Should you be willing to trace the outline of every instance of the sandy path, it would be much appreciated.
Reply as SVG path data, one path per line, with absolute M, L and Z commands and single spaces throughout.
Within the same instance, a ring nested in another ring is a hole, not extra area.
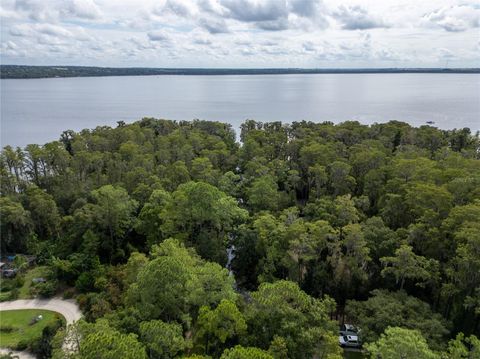
M 52 298 L 48 299 L 38 299 L 20 300 L 0 302 L 0 320 L 1 318 L 1 311 L 11 310 L 32 309 L 42 309 L 57 312 L 63 315 L 68 325 L 72 324 L 81 318 L 82 314 L 78 306 L 74 300 L 66 300 L 59 298 Z M 21 359 L 30 359 L 35 358 L 33 355 L 25 351 L 21 352 L 12 351 L 8 349 L 0 349 L 0 353 L 6 353 L 11 352 L 16 355 Z

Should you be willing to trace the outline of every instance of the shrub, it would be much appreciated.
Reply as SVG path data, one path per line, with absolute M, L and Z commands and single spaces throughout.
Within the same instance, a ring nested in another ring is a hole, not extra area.
M 3 333 L 9 333 L 13 331 L 15 329 L 11 326 L 5 325 L 0 325 L 0 332 Z
M 50 280 L 44 283 L 37 283 L 36 288 L 38 293 L 41 297 L 45 297 L 47 298 L 52 296 L 56 293 L 58 284 L 59 283 L 55 280 Z
M 74 297 L 75 293 L 75 288 L 67 288 L 63 293 L 63 299 L 70 299 Z
M 52 347 L 51 342 L 56 333 L 64 324 L 62 319 L 58 316 L 56 316 L 55 321 L 50 324 L 44 328 L 42 332 L 42 336 L 38 339 L 34 341 L 29 344 L 29 348 L 35 355 L 36 353 L 37 358 L 50 358 L 52 353 Z

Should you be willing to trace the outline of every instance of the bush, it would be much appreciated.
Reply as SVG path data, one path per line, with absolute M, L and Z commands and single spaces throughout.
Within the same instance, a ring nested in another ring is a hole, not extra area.
M 56 294 L 58 283 L 56 280 L 50 280 L 44 283 L 38 283 L 35 287 L 37 291 L 38 294 L 42 297 L 48 298 Z
M 82 272 L 76 281 L 75 286 L 80 292 L 85 293 L 86 293 L 93 290 L 94 289 L 95 279 L 92 274 L 91 274 L 87 272 Z
M 13 331 L 15 329 L 11 326 L 4 325 L 0 325 L 0 332 L 3 333 L 9 333 Z
M 50 358 L 52 353 L 52 347 L 51 342 L 56 333 L 64 324 L 62 319 L 58 315 L 55 321 L 49 325 L 44 328 L 42 332 L 42 336 L 37 340 L 30 343 L 29 348 L 36 356 L 36 357 L 41 359 L 45 358 Z
M 23 340 L 20 340 L 14 349 L 20 351 L 26 350 L 29 346 L 28 340 L 27 342 L 26 339 L 21 339 Z
M 20 276 L 15 277 L 17 278 L 7 279 L 0 279 L 0 292 L 5 293 L 3 292 L 8 292 L 21 287 L 22 286 L 24 282 L 24 278 Z
M 70 299 L 74 297 L 75 293 L 75 288 L 67 288 L 63 293 L 63 299 Z

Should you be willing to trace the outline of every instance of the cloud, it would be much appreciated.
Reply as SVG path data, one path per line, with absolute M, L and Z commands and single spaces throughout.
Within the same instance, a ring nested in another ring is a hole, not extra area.
M 186 1 L 178 0 L 167 0 L 166 7 L 171 11 L 177 15 L 183 17 L 187 17 L 191 15 L 192 11 L 189 5 Z
M 422 23 L 428 26 L 438 26 L 449 32 L 460 32 L 465 31 L 470 28 L 475 28 L 480 26 L 480 7 L 473 5 L 459 5 L 457 6 L 443 7 L 427 14 L 423 16 Z
M 51 36 L 58 37 L 71 37 L 72 33 L 69 31 L 60 26 L 49 24 L 40 24 L 36 26 L 35 27 L 35 31 L 39 32 L 39 33 Z
M 360 6 L 344 6 L 342 5 L 332 14 L 335 19 L 340 23 L 343 29 L 348 30 L 364 30 L 376 28 L 384 28 L 389 26 L 380 18 L 376 17 L 372 15 L 364 8 Z
M 197 36 L 193 39 L 193 43 L 199 45 L 211 45 L 212 43 L 212 41 L 208 38 L 204 36 Z
M 326 11 L 326 7 L 321 0 L 289 0 L 288 4 L 289 6 L 289 10 L 293 13 L 299 16 L 309 18 L 322 18 L 323 21 L 323 15 Z
M 57 22 L 63 19 L 96 20 L 101 18 L 103 14 L 100 9 L 93 0 L 58 0 L 54 1 L 24 0 L 16 0 L 14 7 L 17 11 L 25 13 L 32 20 L 42 22 Z
M 219 3 L 229 10 L 229 17 L 245 22 L 253 22 L 276 21 L 282 18 L 286 18 L 288 14 L 285 0 L 266 0 L 262 1 L 248 0 L 223 0 Z
M 155 30 L 157 31 L 152 31 L 147 33 L 147 35 L 150 41 L 157 42 L 168 42 L 170 41 L 170 37 L 167 35 L 165 31 L 161 30 Z
M 163 5 L 158 6 L 153 9 L 153 14 L 160 16 L 167 14 L 171 14 L 179 17 L 188 18 L 192 16 L 196 11 L 196 6 L 194 2 L 187 0 L 166 0 Z
M 416 0 L 403 0 L 399 3 L 392 0 L 379 1 L 339 0 L 68 0 L 2 0 L 0 7 L 2 42 L 2 62 L 8 63 L 100 65 L 105 66 L 157 66 L 286 67 L 349 66 L 353 67 L 372 66 L 444 66 L 447 57 L 452 66 L 478 66 L 479 46 L 478 33 L 480 5 L 474 0 L 439 0 L 435 2 L 423 2 Z M 368 31 L 369 29 L 386 27 L 388 31 Z M 384 19 L 380 14 L 389 14 Z
M 221 18 L 207 17 L 209 18 L 206 17 L 199 19 L 198 24 L 200 27 L 206 30 L 210 33 L 213 34 L 228 33 L 229 31 L 228 27 L 225 21 Z
M 226 17 L 234 19 L 240 22 L 253 24 L 257 28 L 268 31 L 279 31 L 288 29 L 305 27 L 305 20 L 308 19 L 310 25 L 323 28 L 328 24 L 322 11 L 324 7 L 321 0 L 224 0 L 220 0 L 219 4 L 223 7 L 223 11 L 216 10 Z
M 91 20 L 98 19 L 102 17 L 102 13 L 96 4 L 91 0 L 72 0 L 64 2 L 64 7 L 61 11 L 65 17 L 72 17 L 82 19 L 87 19 Z
M 10 29 L 10 34 L 14 36 L 21 37 L 27 37 L 41 35 L 45 35 L 53 37 L 73 37 L 73 33 L 60 26 L 51 24 L 22 24 L 14 26 Z
M 314 43 L 310 41 L 309 41 L 302 43 L 302 47 L 305 52 L 314 52 L 316 51 L 316 47 Z
M 287 2 L 284 0 L 266 0 L 262 1 L 254 0 L 221 0 L 220 4 L 226 9 L 226 16 L 241 22 L 252 23 L 258 28 L 270 31 L 276 31 L 288 29 L 288 16 L 289 12 L 287 6 Z

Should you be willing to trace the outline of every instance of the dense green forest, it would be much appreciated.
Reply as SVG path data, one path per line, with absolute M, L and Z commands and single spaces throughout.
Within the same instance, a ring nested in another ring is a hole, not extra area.
M 58 141 L 16 149 L 6 146 L 1 153 L 1 252 L 35 254 L 38 264 L 48 267 L 48 281 L 41 284 L 40 295 L 59 293 L 76 298 L 86 318 L 72 329 L 76 351 L 62 349 L 62 329 L 53 340 L 53 358 L 213 358 L 232 359 L 341 358 L 337 326 L 345 322 L 359 326 L 368 354 L 375 358 L 480 358 L 480 137 L 466 129 L 444 131 L 430 126 L 415 127 L 396 121 L 368 126 L 357 122 L 331 123 L 300 122 L 289 124 L 248 121 L 241 125 L 240 142 L 229 124 L 203 121 L 179 122 L 146 118 L 132 124 L 118 123 L 117 128 L 103 127 L 79 132 L 65 131 Z M 227 264 L 227 247 L 235 254 L 230 268 Z
M 328 69 L 314 68 L 247 68 L 243 69 L 235 68 L 157 68 L 135 67 L 124 68 L 112 67 L 76 66 L 40 66 L 18 65 L 0 65 L 0 78 L 11 79 L 34 78 L 71 77 L 114 76 L 177 75 L 255 75 L 264 74 L 268 75 L 279 74 L 314 74 L 349 73 L 480 73 L 480 68 L 345 68 L 332 68 Z

